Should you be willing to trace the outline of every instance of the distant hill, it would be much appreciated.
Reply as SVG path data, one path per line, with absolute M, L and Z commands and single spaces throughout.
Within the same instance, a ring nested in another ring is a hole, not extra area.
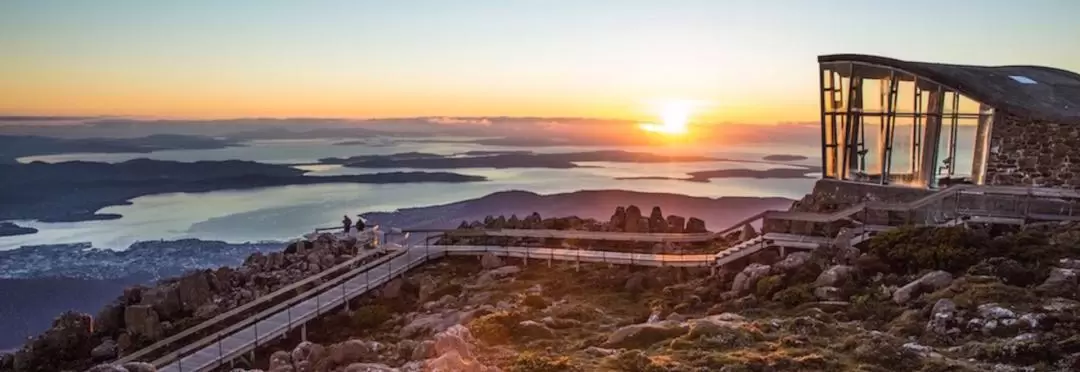
M 28 156 L 68 153 L 148 153 L 153 151 L 183 149 L 215 149 L 238 145 L 236 141 L 199 136 L 157 134 L 144 137 L 132 138 L 94 138 L 70 139 L 36 136 L 20 136 L 0 135 L 0 163 L 10 163 L 15 162 L 17 158 Z
M 664 193 L 650 193 L 616 190 L 598 190 L 546 195 L 523 191 L 498 192 L 479 198 L 443 205 L 404 209 L 394 212 L 366 213 L 364 217 L 375 223 L 408 228 L 454 228 L 463 220 L 482 220 L 489 215 L 517 215 L 522 218 L 535 211 L 544 217 L 557 217 L 574 215 L 584 218 L 609 219 L 617 206 L 637 205 L 647 214 L 653 206 L 660 206 L 665 215 L 672 214 L 697 217 L 706 221 L 710 230 L 718 230 L 756 213 L 770 209 L 786 210 L 794 201 L 786 198 L 732 197 L 706 198 Z

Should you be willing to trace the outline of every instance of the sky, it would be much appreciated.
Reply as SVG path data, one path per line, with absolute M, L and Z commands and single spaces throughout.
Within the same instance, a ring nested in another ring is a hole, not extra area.
M 1080 0 L 916 0 L 894 1 L 846 0 L 650 0 L 510 0 L 276 1 L 272 0 L 96 1 L 8 0 L 0 3 L 0 115 L 118 115 L 191 118 L 290 117 L 534 116 L 645 119 L 657 115 L 650 102 L 678 99 L 702 103 L 693 121 L 755 123 L 817 121 L 817 55 L 835 53 L 877 54 L 901 59 L 988 65 L 1035 64 L 1080 71 Z

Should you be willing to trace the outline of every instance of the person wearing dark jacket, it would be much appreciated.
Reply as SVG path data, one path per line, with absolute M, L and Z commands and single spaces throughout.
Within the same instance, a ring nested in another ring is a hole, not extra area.
M 349 232 L 350 227 L 352 226 L 352 222 L 350 218 L 346 215 L 345 217 L 344 215 L 343 221 L 342 221 L 344 229 L 343 228 L 344 233 L 348 234 Z
M 363 232 L 366 227 L 363 218 L 359 217 L 358 218 L 355 225 L 358 232 Z

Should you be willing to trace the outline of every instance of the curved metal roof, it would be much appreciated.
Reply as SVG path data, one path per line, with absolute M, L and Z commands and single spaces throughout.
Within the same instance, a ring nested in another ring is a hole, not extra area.
M 850 62 L 887 67 L 908 72 L 919 77 L 928 79 L 955 90 L 972 99 L 1010 113 L 1031 119 L 1066 124 L 1080 124 L 1080 74 L 1060 69 L 1040 66 L 976 66 L 907 61 L 878 56 L 854 54 L 819 55 L 818 62 L 824 64 Z M 874 77 L 872 72 L 859 71 L 860 76 Z

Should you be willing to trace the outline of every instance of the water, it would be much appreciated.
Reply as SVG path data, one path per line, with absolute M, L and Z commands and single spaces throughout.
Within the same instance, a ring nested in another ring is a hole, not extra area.
M 514 168 L 510 169 L 470 168 L 448 170 L 454 172 L 488 177 L 491 181 L 465 184 L 422 183 L 379 185 L 351 184 L 330 184 L 274 187 L 250 190 L 160 194 L 132 199 L 130 205 L 107 207 L 99 212 L 122 214 L 123 219 L 64 223 L 42 223 L 34 221 L 15 221 L 21 225 L 40 229 L 37 234 L 0 238 L 0 251 L 25 245 L 90 242 L 97 248 L 123 249 L 138 240 L 197 238 L 236 242 L 292 239 L 317 227 L 336 226 L 342 215 L 448 203 L 508 190 L 523 190 L 546 194 L 586 190 L 619 189 L 636 191 L 677 193 L 695 196 L 775 196 L 799 198 L 811 189 L 814 179 L 714 179 L 706 184 L 673 180 L 617 180 L 616 177 L 685 177 L 688 172 L 734 168 L 767 169 L 783 165 L 724 161 L 712 162 L 649 164 L 593 162 L 579 164 L 587 167 L 571 169 Z M 361 145 L 336 146 L 327 140 L 259 141 L 244 147 L 213 150 L 188 150 L 164 151 L 147 154 L 66 154 L 24 158 L 19 161 L 59 161 L 76 160 L 116 162 L 138 158 L 184 161 L 237 159 L 284 164 L 311 164 L 319 158 L 415 151 L 450 154 L 476 150 L 530 150 L 543 152 L 590 151 L 616 148 L 610 147 L 552 147 L 534 148 L 481 146 L 468 143 L 423 143 L 403 141 L 387 146 L 372 147 Z M 816 146 L 760 146 L 727 147 L 721 150 L 683 146 L 619 148 L 625 150 L 670 153 L 696 153 L 729 159 L 760 160 L 763 155 L 781 153 L 811 156 L 820 153 Z M 327 165 L 299 166 L 315 175 L 372 173 L 414 169 L 361 169 Z M 809 159 L 793 163 L 817 165 L 819 160 Z

